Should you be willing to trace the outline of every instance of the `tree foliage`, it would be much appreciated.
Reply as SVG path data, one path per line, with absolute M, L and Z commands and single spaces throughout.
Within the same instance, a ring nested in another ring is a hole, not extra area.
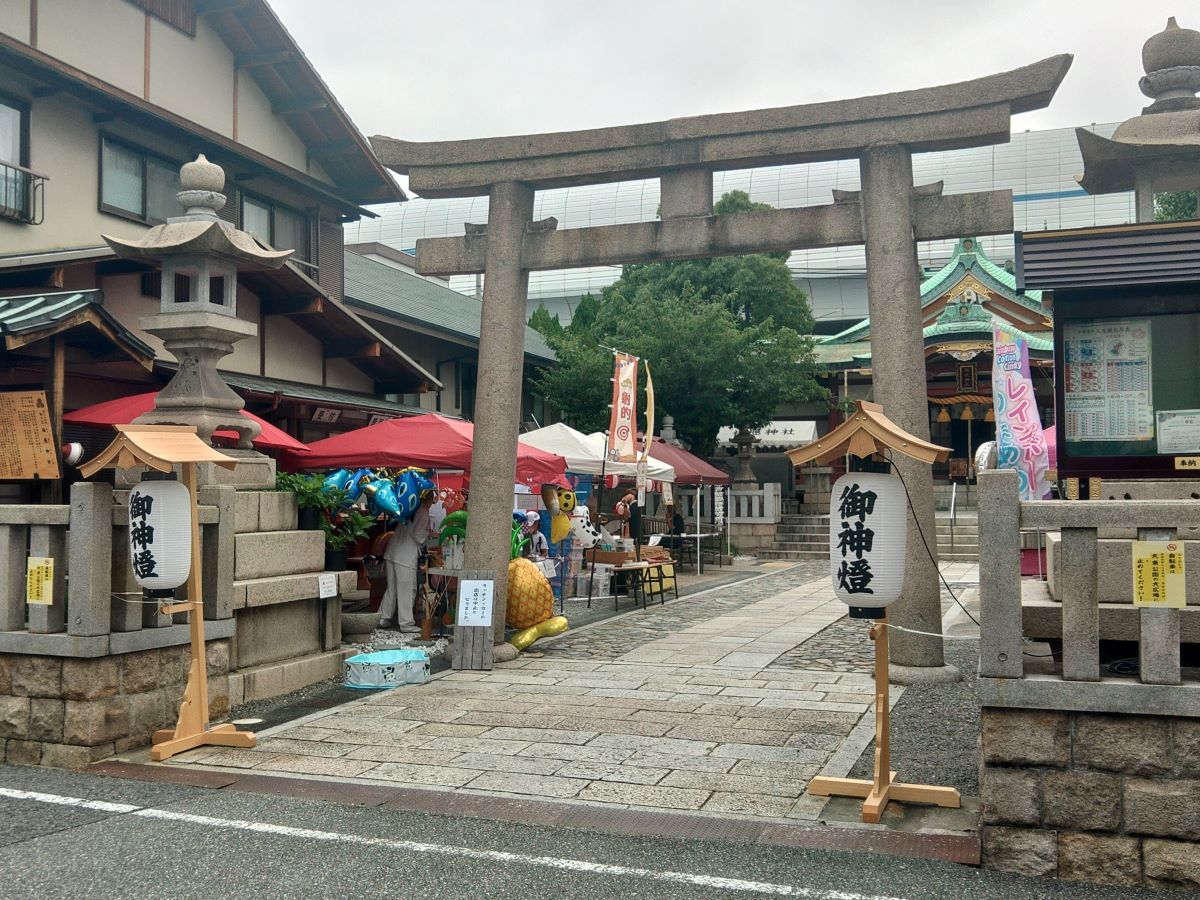
M 1197 193 L 1193 191 L 1181 191 L 1177 192 L 1156 193 L 1154 200 L 1155 216 L 1156 221 L 1170 221 L 1189 220 L 1197 218 Z
M 784 253 L 756 255 L 626 266 L 619 280 L 604 289 L 600 299 L 584 297 L 567 328 L 541 308 L 529 320 L 557 353 L 560 364 L 545 371 L 539 384 L 548 399 L 585 432 L 608 426 L 612 366 L 611 347 L 648 359 L 654 379 L 657 415 L 674 415 L 676 430 L 694 451 L 710 453 L 721 425 L 759 427 L 770 421 L 781 404 L 825 397 L 815 378 L 811 334 L 813 321 L 806 297 L 792 282 Z M 715 205 L 717 215 L 734 215 L 769 207 L 751 203 L 743 192 L 732 192 Z

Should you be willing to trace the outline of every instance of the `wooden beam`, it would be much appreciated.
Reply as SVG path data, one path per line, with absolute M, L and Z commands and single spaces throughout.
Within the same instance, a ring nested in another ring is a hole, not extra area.
M 329 105 L 327 99 L 316 97 L 304 97 L 272 104 L 272 112 L 278 115 L 287 115 L 311 112 L 327 109 Z
M 324 298 L 319 296 L 314 297 L 302 296 L 296 296 L 269 301 L 271 308 L 263 311 L 265 316 L 277 315 L 288 316 L 295 316 L 317 314 L 322 314 L 325 309 Z
M 346 140 L 326 143 L 312 147 L 309 151 L 310 155 L 317 158 L 332 158 L 344 155 L 357 149 L 359 145 L 355 141 Z
M 295 61 L 295 53 L 290 50 L 253 50 L 235 54 L 234 64 L 238 68 L 250 68 L 273 65 Z
M 343 343 L 331 345 L 325 349 L 324 355 L 326 359 L 354 359 L 377 358 L 382 357 L 382 345 L 378 340 L 365 343 Z
M 227 11 L 240 10 L 249 5 L 249 0 L 193 0 L 194 8 L 197 16 L 205 16 Z

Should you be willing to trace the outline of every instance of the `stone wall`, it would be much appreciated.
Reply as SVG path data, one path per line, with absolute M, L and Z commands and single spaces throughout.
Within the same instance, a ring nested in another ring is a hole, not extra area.
M 1200 890 L 1200 720 L 1167 717 L 988 708 L 982 710 L 981 780 L 983 807 L 983 866 L 1020 874 L 1154 888 Z
M 761 550 L 770 548 L 774 546 L 777 526 L 773 523 L 731 523 L 727 525 L 729 533 L 729 539 L 736 551 L 742 554 L 755 555 Z
M 174 725 L 190 667 L 190 646 L 186 644 L 89 659 L 0 654 L 0 760 L 13 765 L 45 765 L 78 768 L 105 757 L 150 744 L 153 731 Z M 209 714 L 214 721 L 229 714 L 229 640 L 214 640 L 207 643 Z

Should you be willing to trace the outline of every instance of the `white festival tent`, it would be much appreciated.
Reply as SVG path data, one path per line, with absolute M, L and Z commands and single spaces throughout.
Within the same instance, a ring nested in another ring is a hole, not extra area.
M 605 461 L 606 440 L 603 433 L 584 434 L 562 423 L 557 423 L 520 435 L 520 440 L 527 445 L 562 456 L 567 461 L 567 471 L 579 474 L 636 476 L 637 463 Z M 646 478 L 660 482 L 675 482 L 675 471 L 671 465 L 649 457 Z

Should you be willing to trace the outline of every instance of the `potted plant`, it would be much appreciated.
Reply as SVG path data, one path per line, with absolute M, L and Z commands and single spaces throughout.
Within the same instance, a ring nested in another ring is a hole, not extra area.
M 331 492 L 325 489 L 323 478 L 316 474 L 307 475 L 290 473 L 276 473 L 276 490 L 293 492 L 297 497 L 298 517 L 298 529 L 303 530 L 318 530 L 323 527 L 324 511 L 335 507 L 338 498 L 331 496 Z
M 325 570 L 330 571 L 343 571 L 347 569 L 349 549 L 359 540 L 366 536 L 376 521 L 372 516 L 355 509 L 349 509 L 322 520 L 321 527 L 325 534 Z

